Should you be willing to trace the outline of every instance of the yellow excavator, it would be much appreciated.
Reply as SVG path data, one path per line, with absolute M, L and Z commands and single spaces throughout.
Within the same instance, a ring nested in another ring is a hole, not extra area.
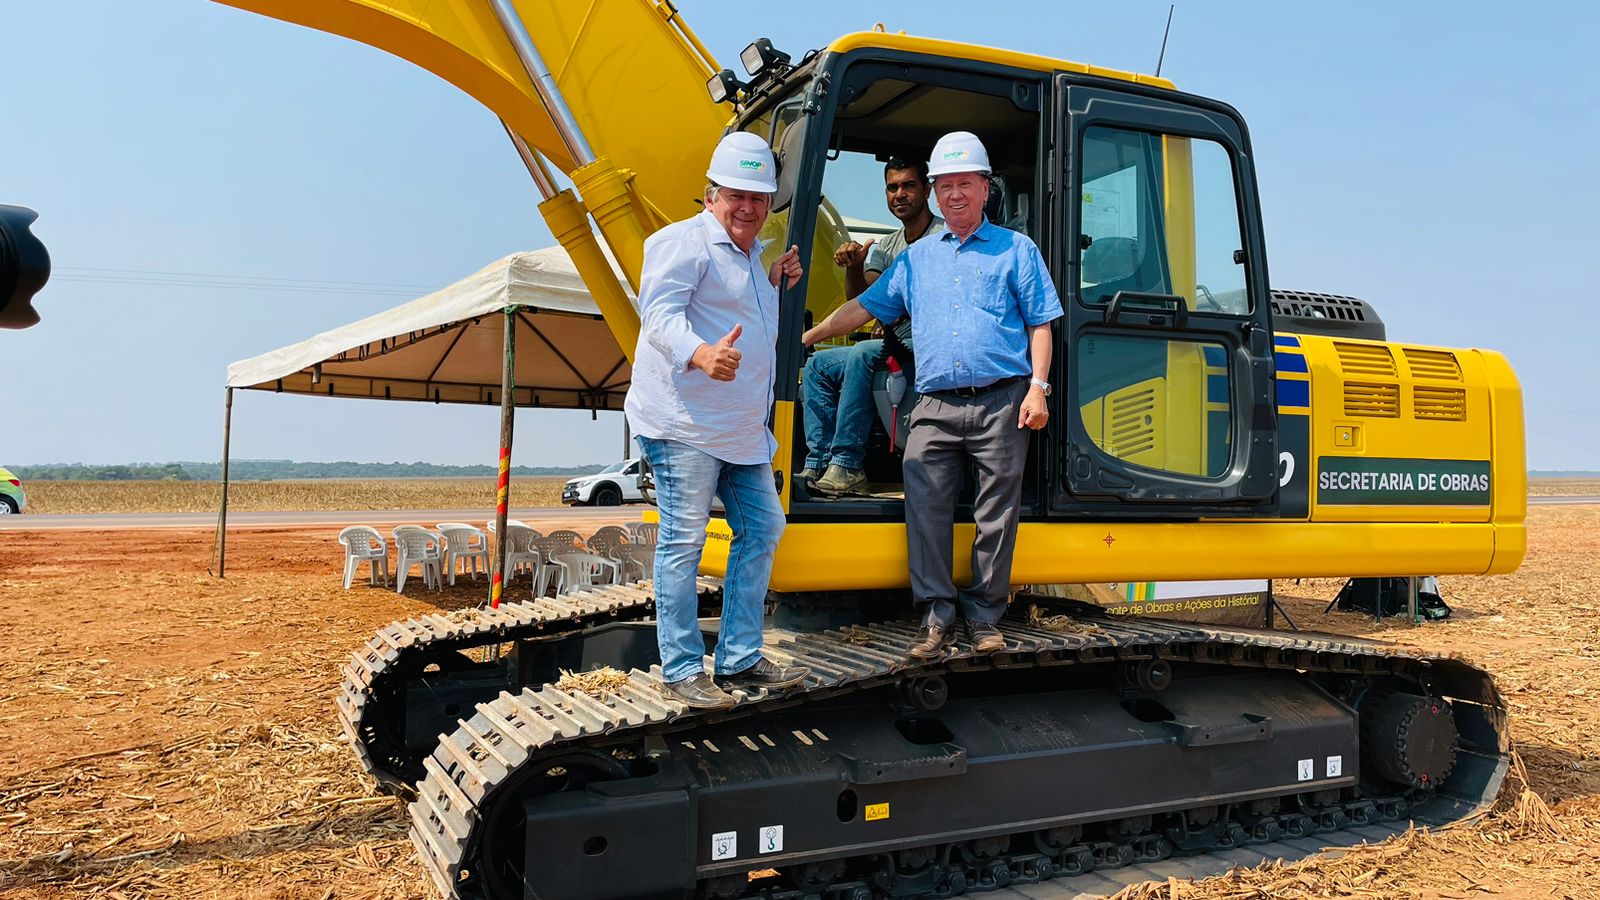
M 780 166 L 770 245 L 811 248 L 805 279 L 783 293 L 772 426 L 780 445 L 773 463 L 789 522 L 774 564 L 770 656 L 812 668 L 811 679 L 783 695 L 741 694 L 733 710 L 697 714 L 659 693 L 648 581 L 389 624 L 352 658 L 339 699 L 340 721 L 363 766 L 386 788 L 411 797 L 412 838 L 438 890 L 461 898 L 807 898 L 940 897 L 1409 818 L 1433 822 L 1467 815 L 1492 801 L 1508 763 L 1504 705 L 1489 676 L 1461 660 L 1375 642 L 1211 623 L 1108 616 L 1096 608 L 1019 592 L 1002 627 L 1007 650 L 979 658 L 963 643 L 937 664 L 908 661 L 908 573 L 893 412 L 868 450 L 873 493 L 844 499 L 813 496 L 793 477 L 803 461 L 801 332 L 846 296 L 831 252 L 881 201 L 870 178 L 889 157 L 924 158 L 942 132 L 975 131 L 994 155 L 990 220 L 1030 235 L 1044 253 L 1068 312 L 1057 326 L 1052 425 L 1032 438 L 1012 580 L 1018 585 L 1413 573 L 1492 574 L 1514 571 L 1525 553 L 1525 468 L 1520 386 L 1500 353 L 1388 342 L 1375 310 L 1355 298 L 1271 291 L 1248 129 L 1229 105 L 1178 91 L 1170 81 L 1046 57 L 878 31 L 848 34 L 797 58 L 758 38 L 739 55 L 743 75 L 719 66 L 667 0 L 221 0 L 229 5 L 368 43 L 440 75 L 497 113 L 545 199 L 539 210 L 582 274 L 621 349 L 633 350 L 640 322 L 605 250 L 636 289 L 646 235 L 695 211 L 711 146 L 730 128 L 769 140 Z M 704 615 L 715 615 L 730 530 L 713 519 L 700 583 Z M 575 685 L 560 674 L 601 669 L 613 673 Z

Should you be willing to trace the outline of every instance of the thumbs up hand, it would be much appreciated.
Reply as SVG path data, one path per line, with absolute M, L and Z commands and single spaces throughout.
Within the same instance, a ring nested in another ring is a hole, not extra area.
M 721 381 L 731 381 L 735 379 L 742 355 L 733 345 L 742 334 L 742 324 L 736 324 L 731 330 L 714 344 L 701 344 L 695 351 L 690 361 L 690 367 L 703 370 L 711 379 Z
M 789 249 L 773 263 L 769 270 L 769 281 L 774 286 L 780 286 L 780 279 L 786 277 L 787 281 L 781 286 L 791 289 L 799 280 L 804 272 L 800 259 L 797 245 L 792 245 Z

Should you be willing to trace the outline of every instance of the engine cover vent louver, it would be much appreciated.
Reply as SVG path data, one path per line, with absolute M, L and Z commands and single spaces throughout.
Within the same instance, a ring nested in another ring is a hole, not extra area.
M 1352 375 L 1396 378 L 1398 373 L 1392 353 L 1387 346 L 1375 344 L 1358 344 L 1342 342 L 1335 342 L 1334 346 L 1343 372 L 1347 377 Z
M 1458 388 L 1449 388 L 1419 385 L 1413 388 L 1413 416 L 1418 419 L 1450 421 L 1467 421 L 1466 390 Z
M 1401 349 L 1414 378 L 1458 382 L 1463 380 L 1459 362 L 1452 352 L 1407 347 Z
M 1346 415 L 1379 418 L 1398 418 L 1400 414 L 1400 392 L 1398 384 L 1387 384 L 1364 382 L 1346 382 L 1344 389 L 1344 407 Z

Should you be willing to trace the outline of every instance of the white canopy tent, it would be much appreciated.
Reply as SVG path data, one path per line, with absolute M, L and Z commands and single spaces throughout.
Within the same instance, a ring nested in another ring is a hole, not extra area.
M 504 323 L 499 314 L 518 307 L 514 399 L 516 406 L 620 410 L 632 370 L 566 253 L 555 247 L 512 254 L 441 290 L 361 320 L 228 366 L 227 388 L 329 396 L 498 405 L 503 373 L 502 350 Z
M 222 471 L 223 489 L 218 524 L 218 575 L 225 573 L 226 523 L 232 400 L 235 389 L 336 397 L 502 406 L 501 458 L 509 466 L 511 408 L 532 407 L 621 411 L 632 369 L 565 251 L 556 247 L 512 254 L 443 289 L 372 316 L 273 351 L 228 366 Z

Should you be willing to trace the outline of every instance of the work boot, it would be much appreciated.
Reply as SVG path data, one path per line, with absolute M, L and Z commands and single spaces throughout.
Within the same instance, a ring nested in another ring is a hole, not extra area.
M 991 653 L 1000 651 L 1005 649 L 1006 645 L 1004 637 L 994 624 L 967 621 L 966 625 L 968 637 L 974 646 L 974 650 L 979 653 Z
M 823 473 L 814 468 L 806 467 L 801 470 L 796 476 L 796 482 L 801 485 L 809 492 L 814 491 L 816 482 L 821 478 Z
M 717 676 L 716 683 L 727 692 L 736 689 L 750 690 L 759 688 L 774 691 L 782 690 L 802 683 L 810 674 L 810 669 L 805 667 L 791 667 L 781 666 L 762 657 L 752 666 L 738 673 Z
M 850 493 L 864 486 L 867 480 L 863 469 L 849 469 L 836 464 L 829 466 L 825 475 L 815 483 L 815 489 L 825 494 L 838 495 Z
M 686 679 L 662 683 L 662 692 L 670 699 L 679 701 L 694 709 L 707 710 L 725 709 L 733 707 L 737 701 L 718 686 L 709 675 L 702 672 Z
M 915 641 L 908 647 L 907 654 L 910 658 L 918 660 L 934 660 L 944 656 L 945 648 L 951 637 L 950 629 L 936 624 L 929 624 L 921 628 Z

